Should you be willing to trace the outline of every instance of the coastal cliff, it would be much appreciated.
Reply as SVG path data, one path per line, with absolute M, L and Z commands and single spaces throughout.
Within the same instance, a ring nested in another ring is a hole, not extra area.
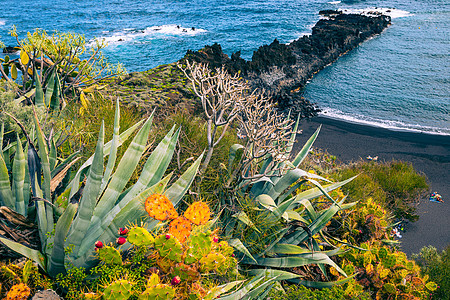
M 264 90 L 269 97 L 278 102 L 280 109 L 293 109 L 294 113 L 299 114 L 303 117 L 310 117 L 316 115 L 319 110 L 317 106 L 302 98 L 298 92 L 313 75 L 342 55 L 358 46 L 362 42 L 382 32 L 390 23 L 390 17 L 375 12 L 366 14 L 344 14 L 339 11 L 327 10 L 319 13 L 322 17 L 312 29 L 312 34 L 304 36 L 287 45 L 275 40 L 269 45 L 264 45 L 254 52 L 251 61 L 246 61 L 240 57 L 240 52 L 234 53 L 230 57 L 223 52 L 220 44 L 205 47 L 198 51 L 188 50 L 185 58 L 199 62 L 208 63 L 213 68 L 224 66 L 231 73 L 240 72 L 245 79 L 249 81 L 251 87 Z

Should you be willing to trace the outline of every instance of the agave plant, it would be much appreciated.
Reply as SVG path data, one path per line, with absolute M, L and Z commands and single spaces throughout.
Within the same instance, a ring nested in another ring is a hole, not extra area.
M 44 181 L 42 185 L 34 185 L 33 194 L 44 201 L 37 201 L 37 220 L 41 241 L 41 251 L 34 250 L 2 237 L 0 241 L 15 251 L 35 261 L 45 271 L 52 276 L 62 273 L 72 266 L 90 268 L 96 263 L 94 256 L 94 244 L 96 240 L 101 240 L 105 243 L 113 242 L 116 238 L 118 229 L 125 224 L 146 221 L 146 214 L 143 208 L 143 203 L 147 197 L 156 192 L 165 194 L 176 205 L 187 191 L 195 176 L 202 158 L 201 155 L 172 185 L 168 185 L 171 175 L 163 177 L 172 158 L 180 130 L 175 131 L 175 125 L 153 151 L 144 165 L 140 176 L 136 183 L 130 187 L 126 187 L 145 150 L 152 121 L 153 113 L 145 122 L 114 169 L 116 162 L 117 150 L 125 138 L 135 130 L 138 124 L 119 135 L 119 104 L 117 99 L 113 138 L 109 143 L 104 144 L 104 126 L 102 122 L 95 152 L 79 169 L 65 191 L 58 197 L 68 206 L 56 221 L 52 201 L 50 185 L 51 171 L 43 134 L 36 118 L 36 129 Z M 155 222 L 149 222 L 147 227 L 155 226 Z M 105 168 L 104 159 L 108 155 L 109 157 Z
M 305 159 L 320 131 L 320 126 L 296 156 L 291 160 L 284 160 L 274 163 L 275 159 L 270 153 L 252 169 L 259 168 L 259 172 L 250 176 L 242 176 L 235 178 L 234 184 L 237 188 L 234 197 L 234 203 L 241 203 L 245 198 L 249 207 L 246 214 L 245 209 L 235 213 L 225 220 L 226 226 L 225 235 L 230 237 L 229 243 L 242 253 L 242 265 L 247 265 L 249 275 L 257 275 L 258 280 L 265 283 L 270 281 L 266 288 L 274 286 L 276 281 L 287 280 L 317 288 L 327 287 L 337 283 L 342 283 L 350 279 L 347 275 L 330 257 L 344 252 L 339 248 L 335 248 L 330 242 L 328 251 L 321 250 L 319 243 L 327 243 L 326 239 L 322 234 L 322 230 L 331 219 L 338 211 L 350 208 L 357 203 L 345 203 L 345 199 L 333 199 L 328 193 L 350 181 L 354 178 L 334 183 L 318 175 L 301 170 L 299 166 Z M 332 266 L 346 278 L 338 282 L 321 282 L 304 280 L 292 269 L 311 264 L 318 265 L 326 279 L 327 277 L 325 265 Z M 230 152 L 229 168 L 237 165 L 235 161 L 238 156 L 238 150 L 243 149 L 243 156 L 248 147 L 240 145 L 233 145 Z M 298 120 L 288 142 L 284 145 L 287 158 L 291 153 L 298 124 Z M 328 207 L 319 210 L 312 200 L 323 195 L 330 202 Z M 315 187 L 303 191 L 294 193 L 307 183 Z M 255 293 L 259 298 L 263 291 Z M 325 186 L 318 182 L 326 182 Z

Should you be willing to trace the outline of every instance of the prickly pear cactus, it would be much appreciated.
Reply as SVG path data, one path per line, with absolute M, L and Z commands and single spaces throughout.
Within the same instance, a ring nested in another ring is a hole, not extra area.
M 132 295 L 132 286 L 133 284 L 127 280 L 123 279 L 121 279 L 113 282 L 107 286 L 103 292 L 103 296 L 102 299 L 109 300 L 124 300 L 129 299 Z
M 4 299 L 9 300 L 25 300 L 29 297 L 31 292 L 30 288 L 26 285 L 22 283 L 14 285 L 13 285 L 7 294 L 6 298 Z
M 223 265 L 225 265 L 226 259 L 223 255 L 219 253 L 211 252 L 200 260 L 200 270 L 203 272 L 209 272 L 214 270 L 216 271 L 220 270 Z
M 396 263 L 396 259 L 395 255 L 391 254 L 388 254 L 382 261 L 382 263 L 385 268 L 389 268 L 393 267 Z
M 183 252 L 181 243 L 175 238 L 172 235 L 168 234 L 163 234 L 156 237 L 154 244 L 155 249 L 158 251 L 160 256 L 164 258 L 167 258 L 173 261 L 177 262 L 181 262 Z
M 164 284 L 158 284 L 158 285 L 150 287 L 149 287 L 141 294 L 138 297 L 139 300 L 169 300 L 174 299 L 175 295 L 175 288 L 171 287 L 170 285 Z
M 104 247 L 97 250 L 98 254 L 100 260 L 107 264 L 112 265 L 121 265 L 122 263 L 122 259 L 121 255 L 119 251 L 113 247 L 109 246 L 104 246 Z
M 191 264 L 200 260 L 200 259 L 211 251 L 212 242 L 209 234 L 200 232 L 190 236 L 188 243 L 188 247 L 186 253 L 185 264 Z
M 132 244 L 139 247 L 146 246 L 152 246 L 154 242 L 154 238 L 145 228 L 139 227 L 136 226 L 129 229 L 127 240 Z

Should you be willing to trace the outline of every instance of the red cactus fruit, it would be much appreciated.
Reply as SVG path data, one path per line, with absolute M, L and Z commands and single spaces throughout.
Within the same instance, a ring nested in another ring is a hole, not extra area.
M 118 232 L 120 236 L 121 235 L 124 236 L 128 234 L 129 231 L 128 228 L 119 228 Z
M 173 286 L 178 285 L 181 281 L 180 277 L 179 276 L 175 276 L 171 281 L 171 283 Z
M 216 244 L 219 240 L 218 237 L 214 237 L 213 240 Z
M 126 238 L 124 237 L 119 237 L 116 241 L 117 244 L 120 245 L 124 244 L 126 242 Z
M 96 241 L 95 243 L 95 247 L 98 248 L 103 248 L 104 245 L 103 244 L 101 241 Z
M 235 257 L 234 253 L 230 255 L 233 257 Z
M 170 234 L 166 234 L 165 237 L 166 239 L 170 239 L 171 237 L 171 235 Z

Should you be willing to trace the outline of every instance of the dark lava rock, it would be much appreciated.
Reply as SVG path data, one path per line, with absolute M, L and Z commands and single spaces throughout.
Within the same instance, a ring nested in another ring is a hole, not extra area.
M 20 49 L 19 47 L 5 46 L 3 49 L 3 53 L 9 53 L 9 54 L 18 52 Z
M 313 28 L 311 36 L 304 36 L 289 44 L 281 44 L 276 40 L 269 45 L 264 45 L 254 52 L 251 62 L 240 58 L 240 52 L 232 54 L 231 58 L 224 54 L 220 45 L 206 46 L 198 51 L 188 51 L 185 58 L 199 62 L 208 63 L 211 68 L 215 68 L 223 66 L 231 73 L 239 72 L 250 84 L 253 89 L 257 88 L 265 91 L 268 96 L 278 103 L 281 109 L 286 110 L 291 108 L 303 117 L 310 117 L 316 115 L 319 110 L 315 105 L 307 101 L 297 94 L 312 76 L 329 64 L 333 62 L 340 56 L 353 49 L 367 39 L 382 32 L 390 23 L 390 17 L 377 14 L 367 16 L 359 14 L 344 14 L 339 11 L 327 10 L 320 13 L 328 18 L 319 20 Z

